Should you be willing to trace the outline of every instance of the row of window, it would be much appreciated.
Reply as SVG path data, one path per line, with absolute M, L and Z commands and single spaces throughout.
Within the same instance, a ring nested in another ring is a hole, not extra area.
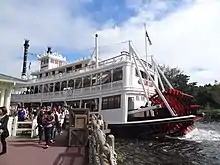
M 120 67 L 115 69 L 106 71 L 102 73 L 94 74 L 89 76 L 81 77 L 76 79 L 72 79 L 67 81 L 53 83 L 41 85 L 37 86 L 27 87 L 27 91 L 23 94 L 34 94 L 43 92 L 44 93 L 53 92 L 62 91 L 68 88 L 71 89 L 77 89 L 84 88 L 92 86 L 94 86 L 102 84 L 107 84 L 107 83 L 119 81 L 123 79 L 123 72 L 122 67 Z
M 121 95 L 114 95 L 116 96 L 102 97 L 102 105 L 101 109 L 103 110 L 112 109 L 116 109 L 121 108 Z M 95 99 L 82 100 L 81 104 L 81 108 L 88 108 L 93 112 L 94 112 L 98 111 L 99 107 L 99 98 L 95 98 Z M 73 106 L 75 108 L 80 108 L 80 100 L 75 101 L 67 102 L 67 104 Z
M 81 64 L 76 64 L 78 65 L 68 67 L 61 70 L 53 71 L 48 72 L 39 74 L 37 77 L 40 78 L 49 76 L 57 74 L 68 73 L 72 72 L 73 70 L 77 70 L 83 68 L 81 67 L 86 67 L 87 65 L 86 63 L 84 66 Z M 62 66 L 62 62 L 61 61 L 57 61 L 56 60 L 52 61 L 56 64 L 60 64 L 57 66 Z M 45 67 L 46 67 L 48 66 L 41 65 L 41 69 Z M 52 60 L 54 59 L 50 59 Z
M 50 60 L 50 63 L 62 65 L 62 61 L 51 59 L 47 59 L 49 58 L 45 59 L 41 61 L 41 65 L 48 64 Z
M 101 109 L 103 110 L 112 109 L 116 109 L 121 108 L 121 95 L 114 95 L 116 96 L 103 97 L 102 100 L 102 105 Z M 99 98 L 93 98 L 95 99 L 82 100 L 81 103 L 81 108 L 86 108 L 90 109 L 91 112 L 97 112 L 99 108 Z M 74 108 L 80 108 L 80 100 L 76 100 L 78 101 L 69 101 L 66 103 Z

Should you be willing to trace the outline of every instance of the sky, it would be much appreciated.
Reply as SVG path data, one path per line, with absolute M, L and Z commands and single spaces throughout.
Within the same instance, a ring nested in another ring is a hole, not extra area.
M 30 39 L 30 53 L 39 54 L 46 50 L 47 46 L 51 46 L 53 51 L 57 51 L 66 57 L 70 62 L 79 58 L 90 56 L 94 45 L 94 36 L 97 32 L 99 36 L 100 56 L 103 59 L 118 55 L 123 50 L 128 48 L 127 40 L 131 40 L 133 45 L 139 56 L 145 58 L 144 33 L 144 23 L 146 23 L 148 33 L 151 39 L 152 43 L 148 50 L 148 54 L 154 56 L 158 63 L 180 68 L 191 77 L 191 81 L 195 81 L 201 84 L 212 83 L 216 80 L 220 81 L 220 74 L 218 74 L 220 69 L 220 44 L 218 41 L 220 37 L 219 28 L 220 30 L 220 0 L 73 0 L 40 0 L 36 1 L 24 0 L 4 0 L 0 2 L 0 55 L 1 59 L 0 72 L 8 75 L 19 77 L 21 74 L 21 70 L 23 54 L 23 47 L 24 39 Z M 38 63 L 35 55 L 29 55 L 28 60 L 32 62 L 31 69 L 33 71 L 38 69 Z

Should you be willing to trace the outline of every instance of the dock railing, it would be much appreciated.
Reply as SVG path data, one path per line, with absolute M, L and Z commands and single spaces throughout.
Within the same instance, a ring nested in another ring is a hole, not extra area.
M 90 117 L 89 126 L 89 135 L 88 140 L 89 150 L 88 154 L 89 160 L 89 164 L 92 165 L 117 165 L 117 155 L 115 151 L 115 142 L 114 136 L 110 134 L 106 136 L 106 132 L 107 133 L 111 132 L 107 129 L 107 125 L 103 119 L 103 116 L 94 114 L 93 113 Z

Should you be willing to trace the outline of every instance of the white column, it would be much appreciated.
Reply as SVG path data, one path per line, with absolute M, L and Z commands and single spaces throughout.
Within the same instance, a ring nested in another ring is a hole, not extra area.
M 128 101 L 127 96 L 125 92 L 124 91 L 121 95 L 121 107 L 124 119 L 123 118 L 123 122 L 127 122 L 128 110 Z
M 6 88 L 5 94 L 4 101 L 4 105 L 8 110 L 8 114 L 9 112 L 9 110 L 11 98 L 11 88 L 7 89 Z
M 130 80 L 132 76 L 130 76 L 131 72 L 130 74 L 131 68 L 131 66 L 125 65 L 123 68 L 123 86 L 126 87 L 130 87 L 131 83 L 130 85 L 130 81 L 129 78 Z
M 0 106 L 3 106 L 4 104 L 5 90 L 6 89 L 1 89 L 0 102 Z

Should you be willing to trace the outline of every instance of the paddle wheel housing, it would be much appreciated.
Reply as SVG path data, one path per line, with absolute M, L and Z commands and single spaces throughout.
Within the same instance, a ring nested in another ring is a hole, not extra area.
M 155 83 L 151 76 L 149 72 L 148 63 L 145 66 L 139 56 L 135 53 L 134 49 L 130 45 L 130 51 L 134 61 L 142 86 L 144 94 L 145 93 L 148 105 L 145 109 L 139 111 L 154 111 L 155 116 L 154 117 L 158 119 L 165 119 L 170 118 L 172 119 L 159 125 L 159 129 L 169 135 L 175 135 L 180 136 L 185 135 L 195 129 L 194 122 L 202 118 L 198 114 L 197 116 L 197 111 L 200 106 L 192 104 L 193 96 L 184 93 L 178 90 L 174 89 L 166 77 L 163 72 L 153 58 L 151 60 L 151 64 L 154 69 L 154 71 L 158 78 L 160 87 Z M 148 77 L 148 81 L 151 81 L 156 90 L 156 94 L 152 96 L 149 96 L 149 93 L 143 83 L 139 69 L 140 65 L 142 69 L 143 68 Z M 191 120 L 179 121 L 175 122 L 171 120 L 175 118 L 187 117 L 191 117 Z M 162 77 L 168 86 L 166 90 L 162 81 Z M 157 108 L 152 108 L 156 106 L 160 106 Z
M 168 89 L 162 92 L 162 93 L 173 110 L 177 116 L 196 115 L 197 115 L 197 111 L 199 108 L 199 106 L 198 105 L 194 105 L 192 104 L 193 96 L 186 94 L 178 90 L 174 89 Z M 200 116 L 196 116 L 193 121 L 182 122 L 176 123 L 169 123 L 161 125 L 161 128 L 163 132 L 165 131 L 168 133 L 166 134 L 170 134 L 174 135 L 175 134 L 180 135 L 184 135 L 195 129 L 195 126 L 193 125 L 194 121 L 201 119 L 201 117 Z M 166 111 L 168 111 L 166 107 L 166 106 L 161 98 L 158 94 L 156 94 L 151 97 L 150 96 L 151 105 L 156 105 L 160 104 L 161 105 L 163 110 Z M 157 109 L 153 111 L 159 116 L 160 116 L 161 111 L 162 113 L 161 109 Z

